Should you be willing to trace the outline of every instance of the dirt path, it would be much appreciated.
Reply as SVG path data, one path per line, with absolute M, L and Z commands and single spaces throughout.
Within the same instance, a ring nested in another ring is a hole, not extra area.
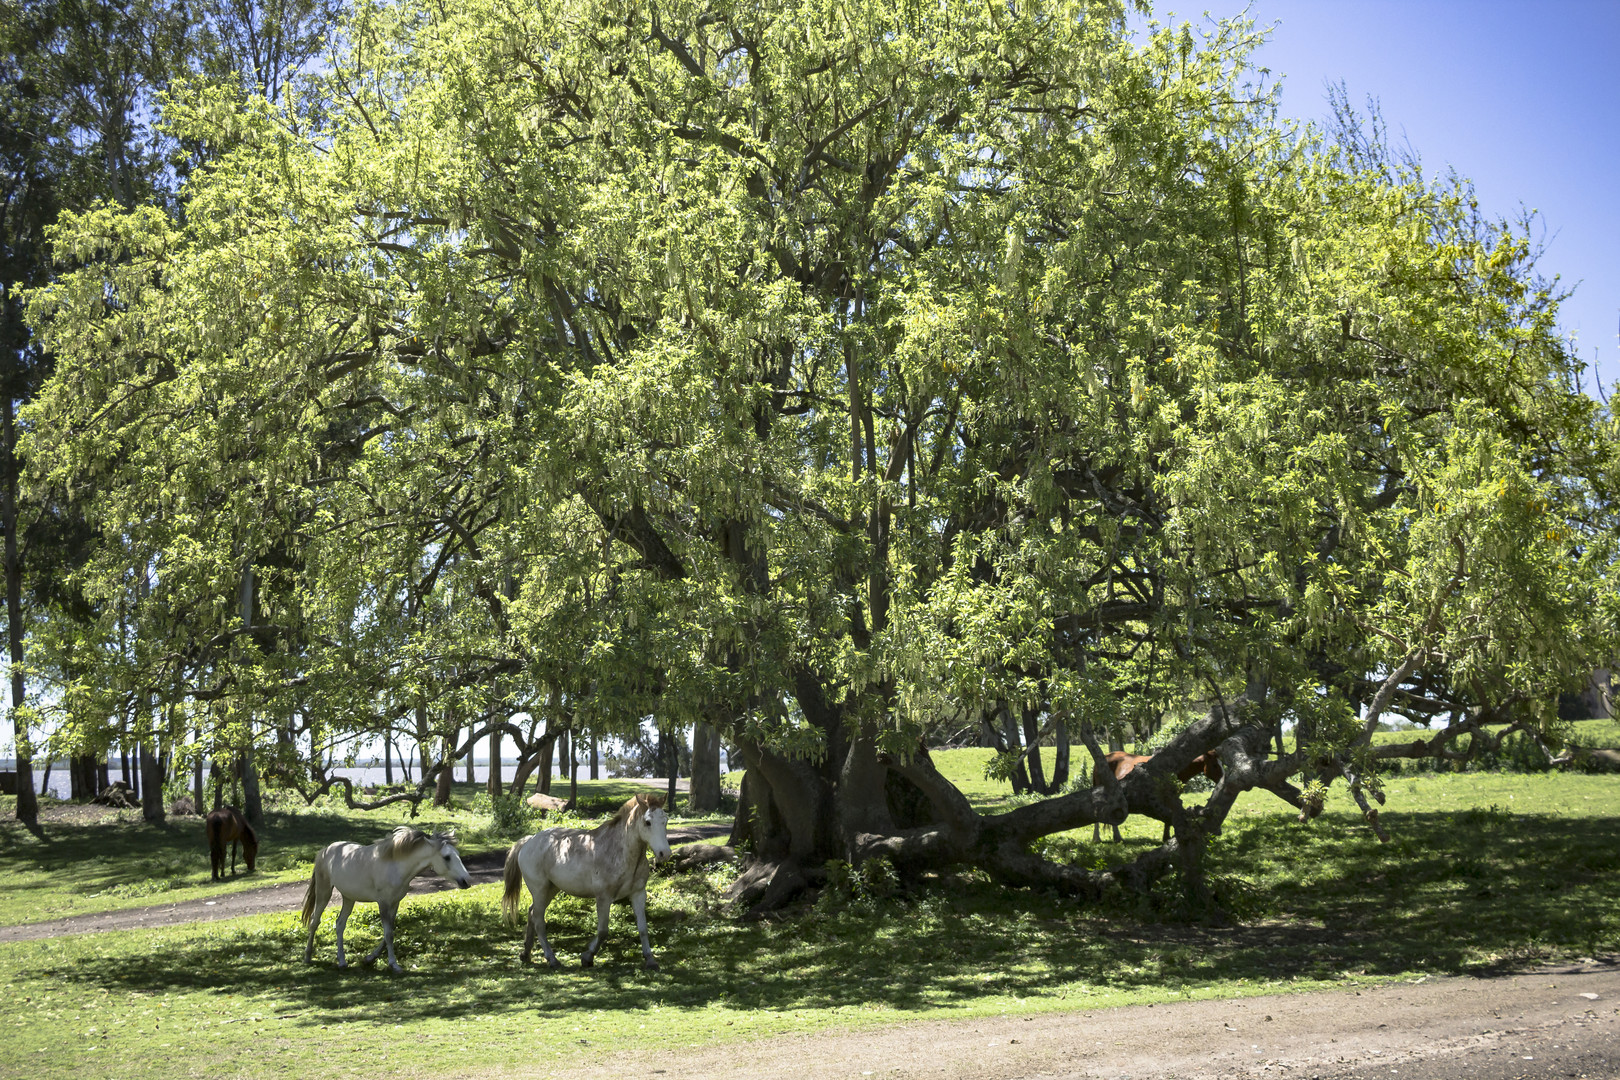
M 306 882 L 293 882 L 221 895 L 209 900 L 197 900 L 73 916 L 49 921 L 0 927 L 0 943 L 50 938 L 64 935 L 151 928 L 295 910 L 302 904 Z M 474 884 L 499 880 L 502 870 L 505 852 L 492 852 L 469 857 L 463 861 Z M 727 834 L 729 825 L 699 825 L 669 830 L 670 843 L 681 844 Z M 412 881 L 410 891 L 415 894 L 453 888 L 452 884 L 428 872 Z
M 1353 990 L 1129 1007 L 1101 1011 L 901 1025 L 869 1032 L 778 1037 L 751 1044 L 619 1054 L 557 1074 L 580 1080 L 612 1080 L 652 1074 L 663 1080 L 813 1080 L 873 1077 L 889 1080 L 1250 1080 L 1285 1078 L 1325 1080 L 1534 1080 L 1569 1077 L 1611 1080 L 1620 1076 L 1620 958 L 1492 978 L 1438 978 Z M 520 1075 L 514 1070 L 479 1074 L 488 1078 Z M 529 1065 L 522 1076 L 544 1075 Z

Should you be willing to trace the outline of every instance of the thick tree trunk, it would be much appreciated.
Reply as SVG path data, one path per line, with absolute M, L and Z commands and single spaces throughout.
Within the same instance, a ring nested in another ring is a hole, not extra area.
M 541 794 L 549 794 L 551 790 L 553 777 L 553 760 L 559 735 L 555 733 L 550 733 L 541 739 L 540 754 L 540 761 L 537 767 L 539 776 L 538 788 Z
M 720 739 L 718 731 L 711 725 L 700 722 L 694 725 L 690 790 L 688 798 L 688 809 L 695 813 L 711 813 L 717 810 L 720 804 Z
M 488 742 L 489 773 L 486 785 L 487 793 L 492 799 L 500 797 L 502 790 L 501 772 L 502 768 L 502 750 L 501 746 L 502 736 L 499 728 L 492 728 L 489 733 Z
M 76 754 L 69 757 L 70 781 L 70 797 L 75 800 L 94 798 L 106 785 L 100 774 L 105 768 L 104 764 L 98 767 L 96 754 Z
M 516 795 L 520 796 L 530 776 L 537 774 L 543 778 L 549 768 L 555 735 L 545 735 L 532 744 L 530 751 L 519 760 L 511 785 L 512 790 Z M 547 793 L 548 785 L 537 783 L 537 788 L 542 794 Z
M 1055 740 L 1053 774 L 1050 788 L 1053 793 L 1061 792 L 1069 783 L 1071 750 L 1069 733 L 1066 723 L 1059 720 L 1055 726 Z
M 568 806 L 572 809 L 577 809 L 577 773 L 578 769 L 577 756 L 577 738 L 568 737 L 567 742 L 567 766 L 569 782 L 569 789 Z M 673 803 L 669 805 L 673 810 Z M 567 738 L 568 733 L 563 733 Z
M 677 805 L 678 779 L 680 768 L 680 752 L 684 739 L 684 733 L 679 729 L 672 727 L 662 739 L 666 747 L 665 766 L 667 777 L 666 805 L 672 813 Z
M 264 819 L 258 772 L 256 767 L 254 747 L 251 738 L 241 753 L 240 764 L 244 804 L 243 812 L 249 823 L 256 828 L 263 828 Z
M 163 803 L 164 770 L 161 762 L 151 751 L 149 742 L 142 740 L 137 749 L 141 787 L 141 797 L 143 817 L 148 823 L 159 824 L 163 822 L 165 814 Z
M 422 777 L 426 777 L 433 766 L 431 754 L 431 733 L 429 729 L 426 705 L 424 701 L 418 700 L 415 707 L 416 744 Z
M 1051 794 L 1053 789 L 1046 784 L 1040 751 L 1040 734 L 1039 711 L 1026 706 L 1022 711 L 1022 724 L 1030 787 L 1033 791 L 1044 794 Z
M 1001 710 L 1003 736 L 1005 743 L 1005 751 L 1016 754 L 1022 749 L 1022 741 L 1019 733 L 1017 721 L 1013 715 L 1011 707 L 1004 704 Z M 1014 767 L 1010 776 L 1010 780 L 1015 795 L 1027 793 L 1031 790 L 1030 778 L 1024 763 L 1021 759 Z
M 825 704 L 802 690 L 798 698 L 808 719 L 826 732 L 827 754 L 815 761 L 791 760 L 746 742 L 741 749 L 747 770 L 731 845 L 747 844 L 752 852 L 730 895 L 749 917 L 758 917 L 814 883 L 825 860 L 887 858 L 904 872 L 958 865 L 977 866 L 1007 885 L 1050 888 L 1079 898 L 1096 899 L 1109 889 L 1145 890 L 1168 873 L 1178 872 L 1192 911 L 1216 914 L 1202 872 L 1207 837 L 1216 833 L 1240 792 L 1263 787 L 1298 807 L 1302 796 L 1286 780 L 1299 764 L 1269 759 L 1270 725 L 1242 721 L 1242 708 L 1218 706 L 1121 780 L 1105 769 L 1103 783 L 989 815 L 978 814 L 955 786 L 938 773 L 922 747 L 906 761 L 877 754 L 867 733 L 850 738 Z M 1094 823 L 1118 824 L 1129 812 L 1172 823 L 1174 834 L 1164 844 L 1112 869 L 1091 872 L 1032 854 L 1030 844 L 1040 837 Z M 1204 807 L 1184 808 L 1174 779 L 1201 754 L 1218 749 L 1224 772 Z M 1078 733 L 1096 763 L 1105 753 L 1088 726 Z M 1059 744 L 1068 746 L 1066 729 Z
M 450 801 L 453 781 L 453 761 L 450 757 L 455 740 L 451 737 L 441 740 L 441 756 L 442 766 L 437 775 L 433 805 L 439 807 L 448 806 Z
M 262 828 L 264 821 L 258 774 L 255 758 L 255 737 L 253 715 L 250 710 L 246 717 L 247 729 L 247 738 L 240 754 L 239 767 L 242 784 L 244 806 L 243 812 L 249 823 L 256 828 Z M 251 563 L 244 568 L 240 600 L 242 622 L 244 629 L 251 630 L 256 599 L 256 578 Z M 253 638 L 249 637 L 244 640 L 250 643 Z
M 15 455 L 16 439 L 13 401 L 9 385 L 4 390 L 3 414 L 4 428 L 0 434 L 3 450 L 0 465 L 4 470 L 0 501 L 0 527 L 4 533 L 4 548 L 9 655 L 11 679 L 11 711 L 17 777 L 15 817 L 29 827 L 37 827 L 38 809 L 33 777 L 31 737 L 25 711 L 24 646 L 23 618 L 21 606 L 21 565 L 17 534 L 19 526 L 17 500 L 18 462 Z

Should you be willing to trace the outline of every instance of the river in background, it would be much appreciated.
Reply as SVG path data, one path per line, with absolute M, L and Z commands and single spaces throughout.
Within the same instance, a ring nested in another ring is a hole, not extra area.
M 386 782 L 385 771 L 381 764 L 348 768 L 336 767 L 331 770 L 331 775 L 347 777 L 359 787 L 372 784 L 380 785 Z M 70 780 L 66 760 L 53 763 L 48 780 L 48 792 L 60 799 L 68 799 L 70 790 Z M 474 782 L 488 782 L 489 771 L 487 759 L 474 762 Z M 413 766 L 408 777 L 396 763 L 393 773 L 395 783 L 412 782 L 417 778 L 419 770 Z M 109 761 L 108 774 L 109 782 L 124 778 L 119 759 L 113 758 Z M 37 790 L 44 775 L 44 765 L 37 759 L 33 764 L 34 782 Z M 503 764 L 501 773 L 504 782 L 515 778 L 516 762 Z M 454 777 L 457 782 L 466 781 L 466 767 L 463 761 L 455 766 Z M 15 758 L 0 758 L 0 770 L 16 770 Z M 580 780 L 589 777 L 588 766 L 582 766 L 579 771 Z M 134 773 L 137 766 L 131 759 L 129 772 Z M 563 775 L 560 769 L 554 768 L 553 775 Z

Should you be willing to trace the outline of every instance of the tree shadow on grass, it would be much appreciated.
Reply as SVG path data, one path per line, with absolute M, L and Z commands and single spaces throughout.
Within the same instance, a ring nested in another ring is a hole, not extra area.
M 1225 928 L 1162 920 L 1155 912 L 1174 908 L 1173 883 L 1148 898 L 1126 897 L 1088 908 L 1049 894 L 1006 891 L 970 874 L 940 879 L 896 900 L 823 904 L 781 923 L 742 924 L 719 914 L 716 888 L 699 875 L 659 881 L 648 905 L 661 972 L 644 972 L 629 908 L 616 905 L 607 941 L 592 970 L 578 968 L 578 955 L 594 930 L 594 907 L 565 897 L 552 904 L 549 933 L 564 969 L 525 968 L 516 960 L 523 930 L 500 921 L 492 886 L 404 904 L 394 944 L 407 973 L 395 977 L 383 966 L 336 970 L 330 909 L 319 935 L 316 964 L 303 964 L 304 932 L 291 915 L 214 926 L 185 936 L 156 934 L 92 956 L 67 957 L 48 974 L 67 981 L 160 994 L 227 991 L 266 1000 L 305 1025 L 345 1019 L 394 1023 L 506 1013 L 548 1016 L 665 1006 L 761 1011 L 873 1006 L 906 1012 L 962 1006 L 986 998 L 1071 998 L 1135 991 L 1184 992 L 1233 980 L 1285 989 L 1291 980 L 1330 980 L 1352 974 L 1488 972 L 1564 952 L 1594 954 L 1620 946 L 1620 854 L 1613 821 L 1470 812 L 1403 815 L 1398 842 L 1386 845 L 1341 829 L 1303 828 L 1275 819 L 1233 824 L 1212 848 L 1213 880 L 1241 920 Z M 375 905 L 355 908 L 345 944 L 356 960 L 379 940 Z

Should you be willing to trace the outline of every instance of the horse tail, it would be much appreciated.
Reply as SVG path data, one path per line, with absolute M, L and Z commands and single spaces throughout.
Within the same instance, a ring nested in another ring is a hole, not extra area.
M 505 860 L 503 878 L 503 894 L 501 900 L 503 915 L 508 922 L 516 922 L 518 918 L 519 899 L 523 881 L 518 857 L 525 840 L 520 840 L 512 845 Z
M 332 886 L 324 850 L 316 857 L 313 874 L 304 898 L 300 915 L 300 923 L 309 927 L 323 899 L 330 895 Z

